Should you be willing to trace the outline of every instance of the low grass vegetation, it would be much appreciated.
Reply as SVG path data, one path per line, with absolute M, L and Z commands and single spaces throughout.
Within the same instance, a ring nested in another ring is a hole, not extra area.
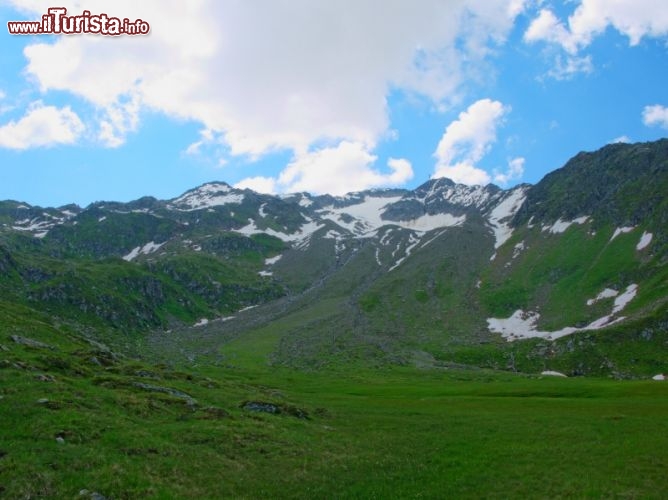
M 187 366 L 153 363 L 123 356 L 66 325 L 26 317 L 17 310 L 9 317 L 13 326 L 0 328 L 0 496 L 8 498 L 74 498 L 97 493 L 107 498 L 517 498 L 597 497 L 660 498 L 668 488 L 668 384 L 651 380 L 617 381 L 608 379 L 543 377 L 482 370 L 341 367 L 311 372 L 267 367 L 247 355 L 241 368 L 201 360 Z

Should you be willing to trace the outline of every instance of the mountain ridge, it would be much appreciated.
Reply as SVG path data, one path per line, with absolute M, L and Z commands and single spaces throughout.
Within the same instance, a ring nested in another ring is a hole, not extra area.
M 503 368 L 508 353 L 525 352 L 523 364 L 514 360 L 514 368 L 528 369 L 544 358 L 551 341 L 560 346 L 561 336 L 588 339 L 580 350 L 587 350 L 594 331 L 627 331 L 632 324 L 641 324 L 665 338 L 666 275 L 666 238 L 668 139 L 649 143 L 607 146 L 594 153 L 581 153 L 534 185 L 521 184 L 505 190 L 493 185 L 468 187 L 444 178 L 430 180 L 415 189 L 369 190 L 338 196 L 298 193 L 276 196 L 237 189 L 224 182 L 208 182 L 167 201 L 148 196 L 127 203 L 104 201 L 81 207 L 42 208 L 11 201 L 0 202 L 0 286 L 8 300 L 110 332 L 122 329 L 126 337 L 159 339 L 152 348 L 170 355 L 187 345 L 216 356 L 245 339 L 261 338 L 269 348 L 266 362 L 314 367 L 334 358 L 347 363 L 361 351 L 369 362 L 406 363 L 426 355 L 436 363 L 461 362 Z M 590 361 L 579 369 L 568 362 L 570 371 L 601 371 Z M 629 373 L 640 368 L 622 358 L 615 362 Z M 565 363 L 575 355 L 567 349 L 558 356 Z

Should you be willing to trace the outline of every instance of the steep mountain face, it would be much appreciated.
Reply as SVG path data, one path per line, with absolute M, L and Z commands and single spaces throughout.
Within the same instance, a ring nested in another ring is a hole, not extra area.
M 653 143 L 607 146 L 596 153 L 582 153 L 534 186 L 520 185 L 506 191 L 492 185 L 468 187 L 445 179 L 434 179 L 413 190 L 373 190 L 336 197 L 300 193 L 276 197 L 238 189 L 221 182 L 206 184 L 167 201 L 146 197 L 129 203 L 97 202 L 83 209 L 76 206 L 43 209 L 12 201 L 0 202 L 0 303 L 16 303 L 80 324 L 148 338 L 152 349 L 169 355 L 189 349 L 195 354 L 214 354 L 233 364 L 242 350 L 251 351 L 268 363 L 304 366 L 357 362 L 371 363 L 466 364 L 523 370 L 551 367 L 574 373 L 614 373 L 622 375 L 659 369 L 668 360 L 666 243 L 668 175 L 668 139 Z

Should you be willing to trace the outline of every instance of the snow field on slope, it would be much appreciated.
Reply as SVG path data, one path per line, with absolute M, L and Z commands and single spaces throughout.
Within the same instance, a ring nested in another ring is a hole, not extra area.
M 603 316 L 582 327 L 567 327 L 554 331 L 541 331 L 537 329 L 537 323 L 540 317 L 538 312 L 528 312 L 518 309 L 509 318 L 487 318 L 489 332 L 499 333 L 510 342 L 521 339 L 532 338 L 543 338 L 549 340 L 554 340 L 579 331 L 596 330 L 612 325 L 624 319 L 624 316 L 616 318 L 613 316 L 622 311 L 625 307 L 636 295 L 638 288 L 638 284 L 630 284 L 622 294 L 616 297 L 611 314 Z M 596 299 L 587 300 L 587 305 L 603 298 L 615 296 L 617 292 L 610 289 L 606 289 L 597 295 Z

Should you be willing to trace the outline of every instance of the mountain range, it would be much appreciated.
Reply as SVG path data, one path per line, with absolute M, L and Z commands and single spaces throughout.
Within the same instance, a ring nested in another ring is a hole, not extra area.
M 534 185 L 523 184 L 504 190 L 494 185 L 464 186 L 445 178 L 433 179 L 415 189 L 368 190 L 339 197 L 301 193 L 275 196 L 237 189 L 223 182 L 207 183 L 168 201 L 145 197 L 129 202 L 96 202 L 84 208 L 74 205 L 46 209 L 17 201 L 0 201 L 0 309 L 5 311 L 4 331 L 12 333 L 46 324 L 119 345 L 145 356 L 194 360 L 205 357 L 233 367 L 256 363 L 313 369 L 332 366 L 407 364 L 423 367 L 483 367 L 519 371 L 559 370 L 570 375 L 642 376 L 666 370 L 668 355 L 668 138 L 651 143 L 611 144 L 595 152 L 581 153 Z

